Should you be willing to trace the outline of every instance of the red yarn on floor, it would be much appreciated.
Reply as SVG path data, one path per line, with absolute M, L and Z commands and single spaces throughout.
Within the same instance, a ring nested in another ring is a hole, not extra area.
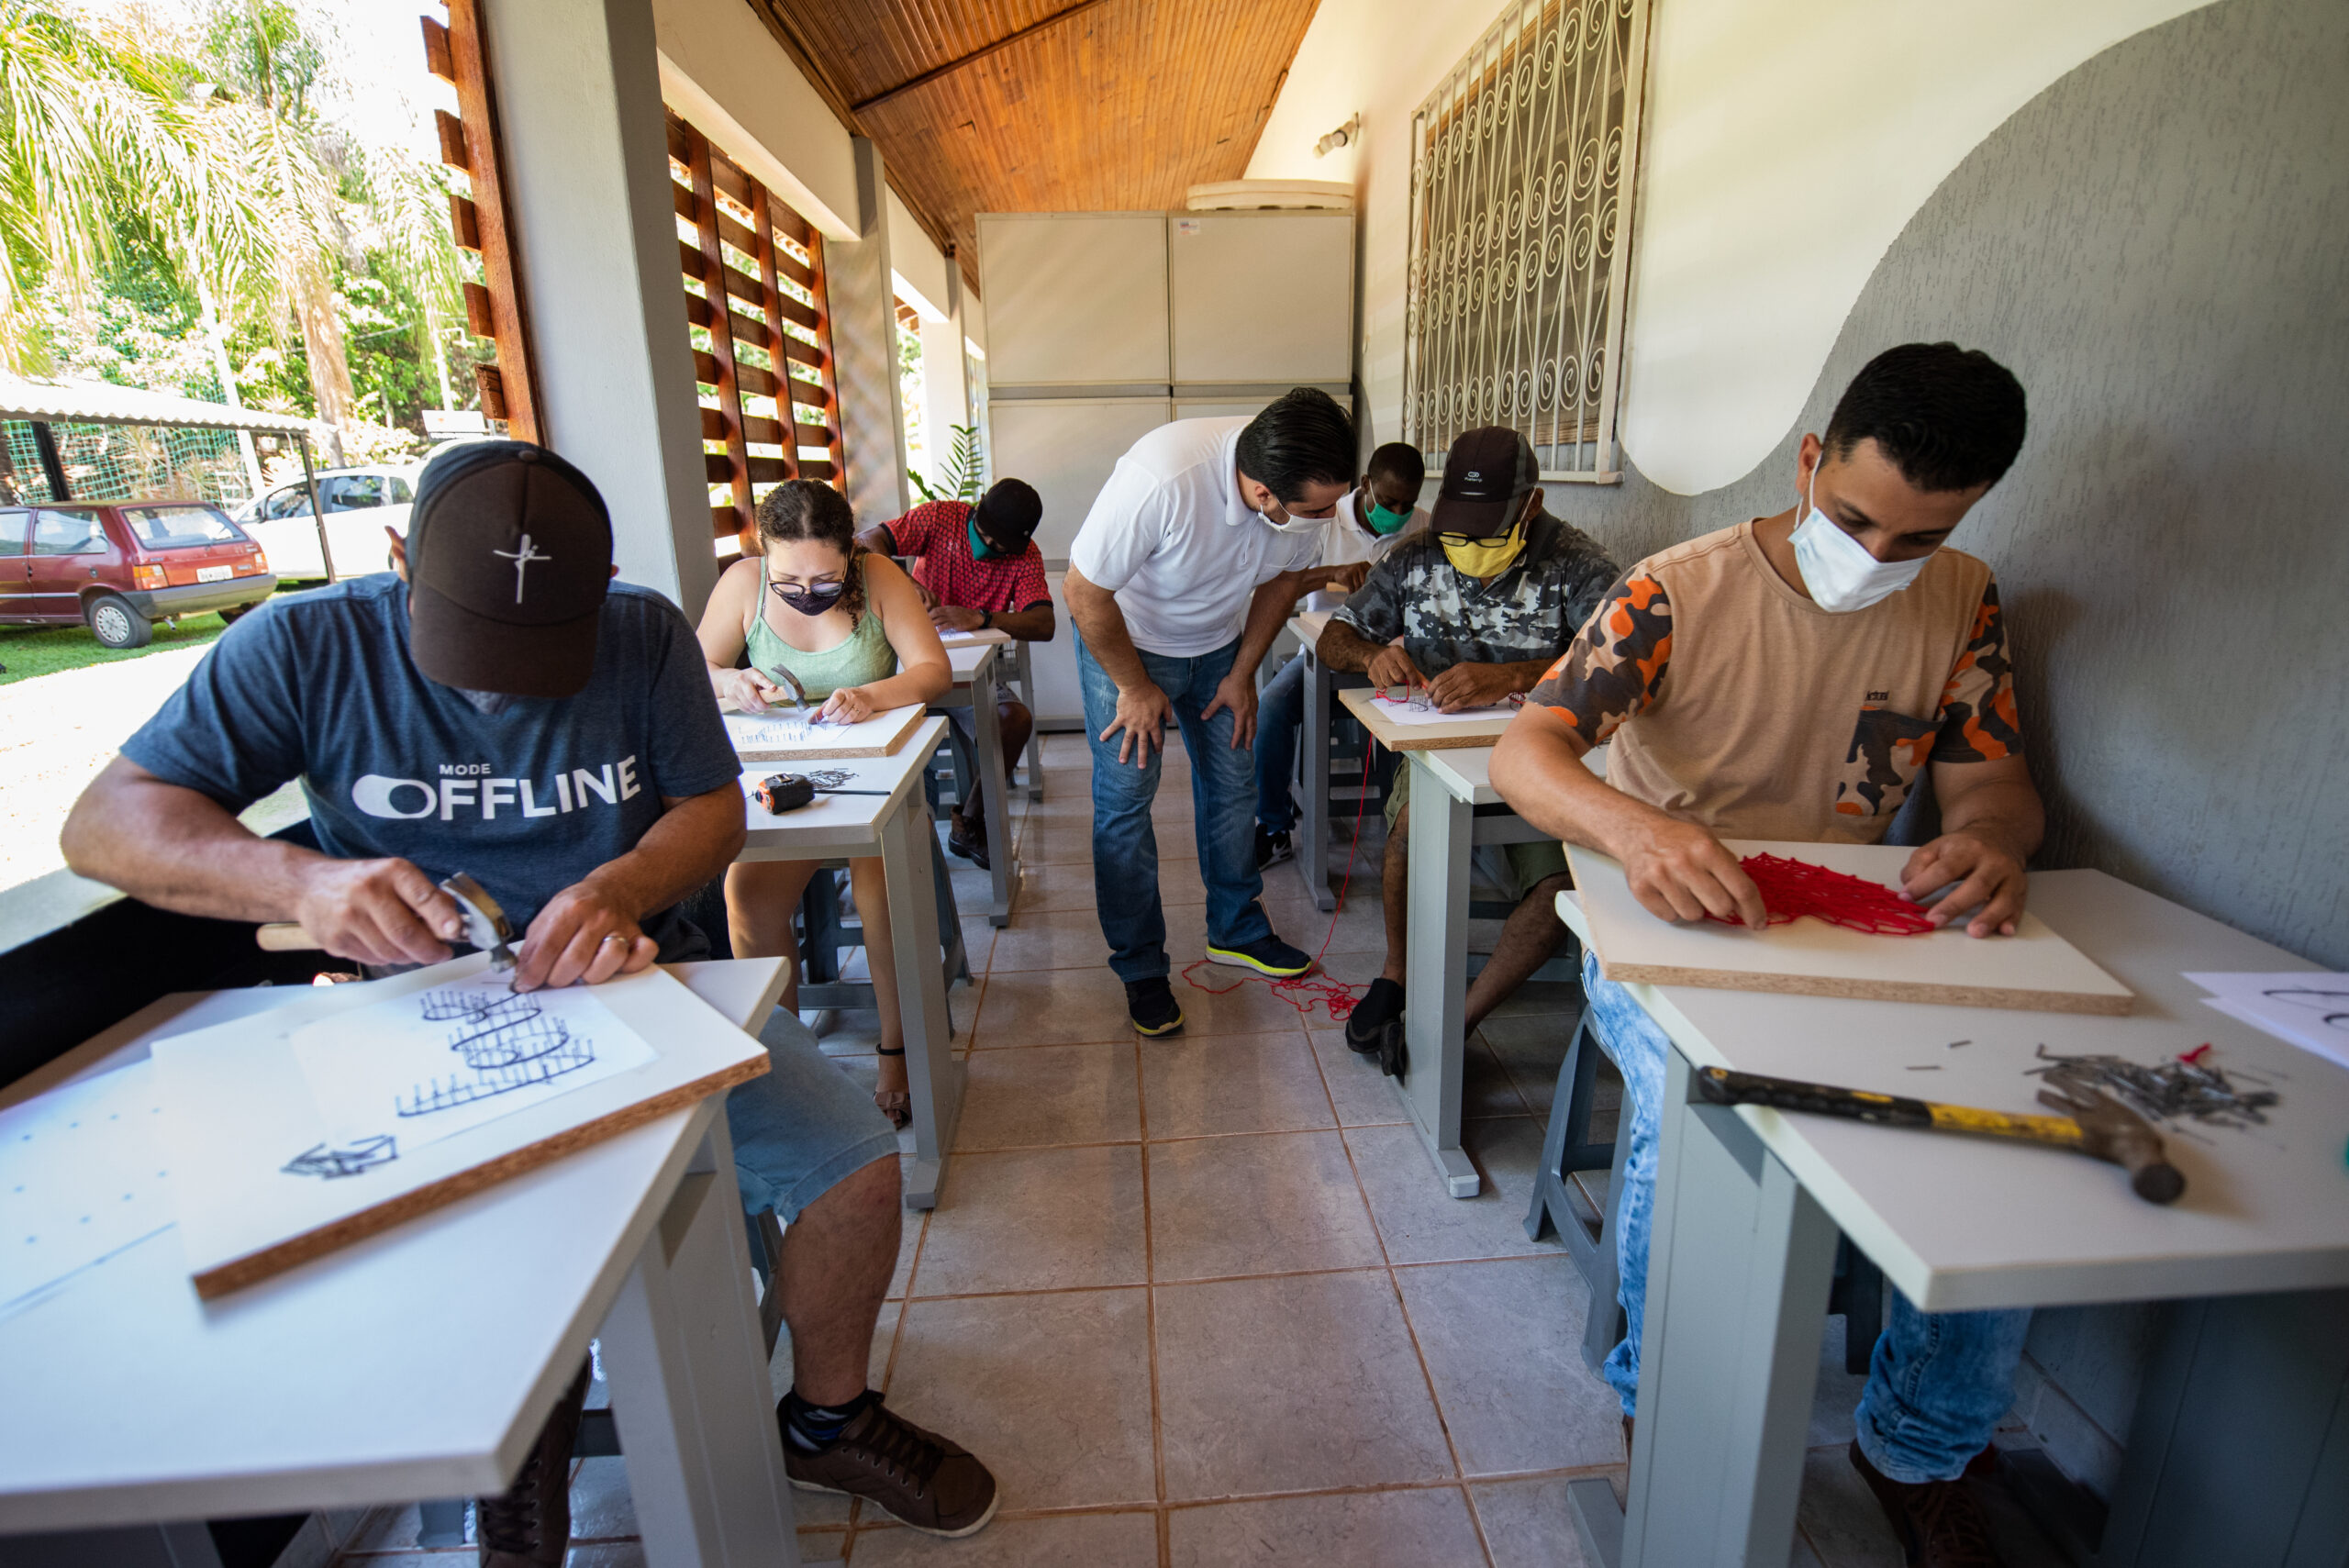
M 1326 1008 L 1332 1022 L 1344 1023 L 1361 999 L 1353 987 L 1305 975 L 1269 981 L 1270 989 L 1288 1001 L 1308 1023 L 1317 1000 Z M 1367 787 L 1377 742 L 1368 739 L 1363 761 L 1362 782 L 1348 862 L 1330 924 L 1315 959 L 1317 966 L 1333 938 L 1336 923 L 1344 907 L 1359 843 L 1359 836 L 1367 798 Z M 1193 973 L 1211 961 L 1203 958 L 1186 966 L 1181 974 L 1192 987 L 1214 995 L 1225 995 L 1249 981 L 1244 975 L 1231 986 L 1218 988 L 1202 985 Z
M 1767 854 L 1745 857 L 1740 863 L 1760 891 L 1771 926 L 1809 916 L 1854 930 L 1884 935 L 1924 934 L 1936 929 L 1923 908 L 1883 885 L 1809 862 Z M 1708 915 L 1708 918 L 1723 924 L 1742 925 L 1742 917 Z

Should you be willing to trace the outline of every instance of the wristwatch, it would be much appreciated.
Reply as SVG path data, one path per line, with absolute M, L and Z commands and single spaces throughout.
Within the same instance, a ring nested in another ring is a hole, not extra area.
M 983 623 L 982 629 L 993 629 L 993 612 L 985 609 L 983 613 Z

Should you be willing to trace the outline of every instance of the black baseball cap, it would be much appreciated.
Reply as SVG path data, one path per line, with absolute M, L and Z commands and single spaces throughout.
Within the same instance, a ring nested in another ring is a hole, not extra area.
M 584 689 L 594 673 L 600 615 L 610 577 L 613 545 L 608 512 L 596 487 L 581 471 L 548 449 L 520 441 L 492 439 L 446 449 L 429 462 L 418 479 L 406 545 L 408 564 L 411 653 L 419 671 L 435 682 L 457 688 L 556 700 Z
M 1523 434 L 1508 427 L 1490 426 L 1469 430 L 1454 439 L 1446 457 L 1438 496 L 1431 510 L 1431 531 L 1473 539 L 1491 538 L 1507 533 L 1524 508 L 1525 499 L 1538 484 L 1539 468 L 1532 449 Z
M 981 532 L 1006 553 L 1016 555 L 1025 550 L 1041 521 L 1042 508 L 1040 495 L 1029 484 L 1016 478 L 1006 478 L 990 487 L 975 506 L 975 521 Z

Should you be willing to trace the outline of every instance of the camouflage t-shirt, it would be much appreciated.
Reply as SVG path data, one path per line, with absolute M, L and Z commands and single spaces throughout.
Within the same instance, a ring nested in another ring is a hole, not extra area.
M 1924 764 L 1982 762 L 2021 752 L 2012 674 L 1995 580 L 1984 562 L 1950 548 L 1938 550 L 1909 587 L 1861 611 L 1831 614 L 1784 582 L 1762 552 L 1750 522 L 1689 541 L 1637 563 L 1606 593 L 1603 604 L 1531 695 L 1594 745 L 1611 741 L 1606 778 L 1612 786 L 1727 838 L 1849 842 L 1880 841 Z
M 1431 677 L 1457 663 L 1530 662 L 1555 658 L 1599 602 L 1618 569 L 1600 547 L 1584 533 L 1544 512 L 1531 524 L 1524 549 L 1508 570 L 1486 584 L 1453 568 L 1432 531 L 1407 537 L 1386 555 L 1331 618 L 1348 623 L 1366 640 L 1384 645 L 1401 636 L 1404 651 L 1422 674 Z

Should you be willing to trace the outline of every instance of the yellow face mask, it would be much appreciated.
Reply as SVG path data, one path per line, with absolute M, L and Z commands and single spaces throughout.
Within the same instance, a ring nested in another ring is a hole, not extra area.
M 1462 573 L 1479 578 L 1492 578 L 1506 571 L 1522 550 L 1525 540 L 1522 520 L 1498 538 L 1471 539 L 1455 535 L 1440 535 L 1441 545 L 1449 562 Z

